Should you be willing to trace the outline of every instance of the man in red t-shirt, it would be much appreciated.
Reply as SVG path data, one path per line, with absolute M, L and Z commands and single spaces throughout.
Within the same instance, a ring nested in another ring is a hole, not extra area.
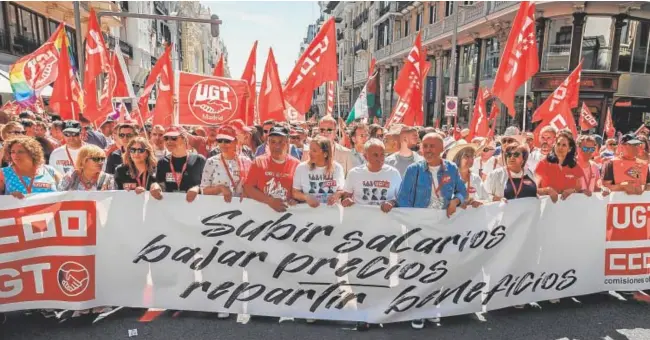
M 289 131 L 286 127 L 279 125 L 274 125 L 268 134 L 267 143 L 271 154 L 257 157 L 251 167 L 244 186 L 245 196 L 268 205 L 277 212 L 284 212 L 293 201 L 291 194 L 292 190 L 294 172 L 300 161 L 288 155 L 289 145 L 288 137 Z

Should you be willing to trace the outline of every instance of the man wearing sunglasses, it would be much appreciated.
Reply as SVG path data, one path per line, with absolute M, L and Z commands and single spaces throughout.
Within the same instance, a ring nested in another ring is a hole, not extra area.
M 152 184 L 150 190 L 150 194 L 156 199 L 162 199 L 162 192 L 185 192 L 187 201 L 192 202 L 200 191 L 199 187 L 206 160 L 202 155 L 188 152 L 188 143 L 183 133 L 184 129 L 178 126 L 172 126 L 167 128 L 163 137 L 167 148 L 171 152 L 158 161 L 156 172 L 156 183 Z
M 603 169 L 603 174 L 602 181 L 603 185 L 613 191 L 623 191 L 631 195 L 639 195 L 650 189 L 650 174 L 647 162 L 637 159 L 638 151 L 638 147 L 642 142 L 633 134 L 626 134 L 621 138 L 622 150 L 621 155 L 606 163 Z
M 265 154 L 269 151 L 267 147 L 267 143 L 270 131 L 275 125 L 275 120 L 268 120 L 263 123 L 263 133 L 261 138 L 264 143 L 258 146 L 255 153 L 255 156 L 258 157 Z M 289 145 L 290 151 L 290 155 L 299 160 L 303 157 L 302 156 L 295 145 L 291 144 Z
M 326 116 L 319 121 L 317 130 L 319 135 L 330 139 L 334 146 L 334 161 L 339 163 L 343 168 L 346 175 L 350 168 L 348 161 L 351 157 L 351 151 L 336 141 L 337 131 L 337 122 L 332 116 Z M 308 145 L 305 145 L 302 160 L 307 161 L 309 157 L 309 150 Z
M 64 122 L 63 129 L 63 133 L 65 144 L 53 150 L 50 156 L 48 164 L 57 169 L 60 173 L 64 174 L 74 169 L 74 165 L 79 151 L 83 144 L 81 137 L 81 124 L 75 120 L 68 120 Z
M 106 163 L 106 167 L 105 172 L 110 174 L 114 174 L 117 167 L 123 163 L 122 155 L 125 151 L 124 147 L 125 148 L 132 139 L 138 136 L 137 131 L 137 127 L 129 123 L 122 123 L 117 126 L 117 136 L 116 145 L 118 148 L 109 155 Z
M 593 161 L 594 155 L 597 149 L 596 145 L 597 145 L 596 141 L 593 135 L 581 135 L 577 141 L 578 146 L 577 163 L 584 172 L 584 177 L 581 179 L 582 183 L 582 191 L 597 192 L 601 191 L 600 177 L 600 170 L 597 164 Z M 608 193 L 607 189 L 604 194 Z

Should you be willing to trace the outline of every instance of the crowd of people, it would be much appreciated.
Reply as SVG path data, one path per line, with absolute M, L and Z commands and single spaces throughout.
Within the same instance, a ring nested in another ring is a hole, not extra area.
M 396 208 L 423 208 L 444 210 L 449 218 L 460 209 L 473 209 L 489 202 L 548 196 L 554 204 L 576 194 L 608 193 L 615 190 L 637 195 L 648 189 L 650 181 L 648 161 L 650 146 L 646 132 L 632 133 L 604 141 L 599 135 L 586 134 L 575 136 L 568 130 L 559 131 L 549 126 L 542 129 L 536 141 L 532 133 L 508 127 L 503 134 L 494 138 L 468 138 L 469 131 L 395 125 L 388 127 L 360 122 L 347 126 L 328 115 L 317 122 L 293 123 L 266 121 L 259 126 L 246 126 L 240 119 L 221 126 L 188 127 L 139 124 L 134 121 L 117 122 L 107 117 L 98 127 L 83 119 L 62 121 L 55 116 L 24 112 L 15 117 L 0 113 L 0 134 L 2 145 L 2 168 L 0 172 L 0 192 L 18 198 L 46 192 L 128 190 L 140 194 L 148 191 L 154 199 L 163 199 L 166 193 L 183 192 L 190 203 L 199 195 L 220 195 L 227 202 L 244 197 L 255 200 L 278 212 L 283 212 L 293 205 L 306 204 L 314 209 L 322 205 L 376 205 L 385 214 Z M 424 328 L 424 320 L 413 320 L 413 328 Z

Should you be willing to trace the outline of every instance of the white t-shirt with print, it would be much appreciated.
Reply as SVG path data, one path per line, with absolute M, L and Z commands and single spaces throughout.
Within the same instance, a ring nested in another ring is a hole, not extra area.
M 335 194 L 337 190 L 342 190 L 345 182 L 343 167 L 337 162 L 333 162 L 333 170 L 331 174 L 326 175 L 325 167 L 316 167 L 312 170 L 310 170 L 310 162 L 302 162 L 296 167 L 293 179 L 293 188 L 301 191 L 305 194 L 316 198 L 320 203 L 326 203 L 329 196 Z
M 432 175 L 432 182 L 433 184 L 431 190 L 431 196 L 430 201 L 429 208 L 438 209 L 443 209 L 444 203 L 442 198 L 440 192 L 436 193 L 436 189 L 440 189 L 438 179 L 438 173 L 440 169 L 440 166 L 429 166 L 429 169 Z
M 379 172 L 370 172 L 366 164 L 352 168 L 349 172 L 345 182 L 344 191 L 353 195 L 353 199 L 356 204 L 367 205 L 380 205 L 382 202 L 396 199 L 397 195 L 402 179 L 399 171 L 390 165 L 384 164 Z
M 207 160 L 202 173 L 200 188 L 204 189 L 211 186 L 224 185 L 230 188 L 231 191 L 235 197 L 240 197 L 243 192 L 243 183 L 241 180 L 241 171 L 245 171 L 244 174 L 250 169 L 251 161 L 250 159 L 242 155 L 238 155 L 239 160 L 235 159 L 225 161 L 228 167 L 228 171 L 225 169 L 221 154 L 212 157 Z M 232 182 L 228 174 L 229 171 L 233 181 L 237 183 L 237 187 L 233 188 Z M 243 169 L 238 168 L 241 165 Z
M 474 159 L 473 165 L 471 168 L 471 173 L 476 175 L 480 177 L 481 173 L 486 176 L 494 170 L 500 167 L 498 163 L 497 157 L 492 156 L 486 161 L 482 163 L 480 156 Z
M 48 165 L 52 166 L 63 175 L 69 172 L 74 169 L 74 164 L 80 149 L 81 148 L 74 150 L 64 145 L 53 150 L 50 156 Z M 69 151 L 69 156 L 67 155 Z

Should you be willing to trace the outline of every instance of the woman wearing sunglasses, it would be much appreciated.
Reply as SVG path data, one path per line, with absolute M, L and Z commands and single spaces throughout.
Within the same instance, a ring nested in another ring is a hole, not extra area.
M 243 184 L 252 163 L 251 159 L 238 150 L 237 135 L 237 131 L 231 126 L 223 126 L 218 131 L 216 138 L 217 145 L 221 152 L 207 160 L 202 173 L 200 186 L 203 195 L 223 195 L 226 202 L 231 202 L 232 197 L 243 197 Z
M 123 158 L 123 163 L 116 168 L 114 176 L 117 190 L 133 190 L 138 194 L 150 189 L 151 184 L 155 182 L 155 168 L 157 163 L 157 159 L 149 142 L 143 137 L 136 137 L 127 144 Z
M 467 188 L 467 198 L 461 207 L 465 208 L 470 205 L 475 208 L 478 207 L 488 200 L 488 196 L 487 193 L 483 187 L 481 178 L 477 175 L 471 172 L 474 161 L 475 154 L 479 146 L 475 144 L 469 144 L 459 141 L 457 145 L 448 150 L 446 158 L 457 165 L 461 179 L 465 184 Z
M 570 131 L 566 130 L 561 130 L 557 135 L 554 146 L 548 156 L 540 161 L 535 170 L 535 174 L 537 179 L 538 195 L 548 195 L 555 204 L 560 196 L 563 201 L 574 193 L 582 193 L 582 187 L 581 183 L 584 176 L 584 172 L 577 163 L 576 158 L 577 148 L 576 143 Z M 589 196 L 590 192 L 584 192 Z
M 62 176 L 52 167 L 45 165 L 44 155 L 41 146 L 35 139 L 27 137 L 11 138 L 5 145 L 4 151 L 7 159 L 10 159 L 11 166 L 3 167 L 0 172 L 0 191 L 7 195 L 11 195 L 17 198 L 22 199 L 25 195 L 57 191 L 57 186 Z
M 517 142 L 504 145 L 503 158 L 504 166 L 500 167 L 488 174 L 484 184 L 484 188 L 493 201 L 506 201 L 516 199 L 531 197 L 537 197 L 537 187 L 535 182 L 533 173 L 525 167 L 527 161 L 530 153 L 526 145 Z
M 115 190 L 115 184 L 113 176 L 102 171 L 106 158 L 104 150 L 97 146 L 92 144 L 85 144 L 79 151 L 75 163 L 74 170 L 66 173 L 60 183 L 59 188 L 60 191 L 102 191 Z

